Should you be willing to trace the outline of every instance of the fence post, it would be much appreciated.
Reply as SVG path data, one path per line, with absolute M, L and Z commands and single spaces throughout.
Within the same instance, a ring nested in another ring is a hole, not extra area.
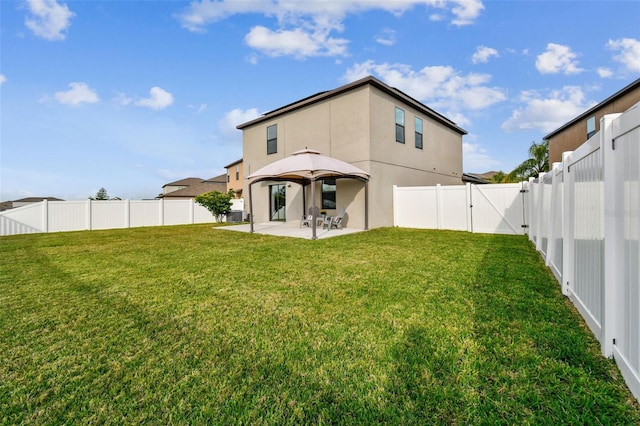
M 600 121 L 600 147 L 603 157 L 604 236 L 604 278 L 602 288 L 602 313 L 601 344 L 603 356 L 613 356 L 613 348 L 621 326 L 618 313 L 622 298 L 623 288 L 621 284 L 624 277 L 620 272 L 624 270 L 624 264 L 622 259 L 624 240 L 624 206 L 620 205 L 624 188 L 623 179 L 618 179 L 621 172 L 618 166 L 614 149 L 614 129 L 615 119 L 621 114 L 610 114 L 603 117 Z
M 535 214 L 535 210 L 537 207 L 537 200 L 536 196 L 537 192 L 537 188 L 535 186 L 535 178 L 530 177 L 527 184 L 529 204 L 528 202 L 528 237 L 531 242 L 534 242 L 536 237 L 535 234 L 537 231 L 536 223 L 537 219 L 537 215 Z
M 131 200 L 127 199 L 124 204 L 125 226 L 125 228 L 130 228 L 130 201 Z
M 398 188 L 397 185 L 393 185 L 392 203 L 393 207 L 393 226 L 396 227 L 398 226 L 398 215 L 397 196 L 397 192 Z
M 87 231 L 92 229 L 91 210 L 91 205 L 92 201 L 91 199 L 87 199 L 86 206 L 85 215 L 86 213 L 86 227 Z
M 440 184 L 436 184 L 436 210 L 437 228 L 438 230 L 442 229 L 441 217 L 442 215 L 442 202 L 441 198 L 442 194 L 441 191 L 441 186 Z
M 161 198 L 159 204 L 159 222 L 160 226 L 163 226 L 164 224 L 164 198 Z
M 190 219 L 190 223 L 193 224 L 195 223 L 195 199 L 191 198 L 193 199 L 190 199 L 189 210 Z
M 471 186 L 470 182 L 465 184 L 466 206 L 466 210 L 467 216 L 466 214 L 467 224 L 467 232 L 473 233 L 473 212 L 472 203 Z
M 572 151 L 563 153 L 562 157 L 563 169 L 563 214 L 563 226 L 562 224 L 563 233 L 562 237 L 563 241 L 563 260 L 562 293 L 568 297 L 570 287 L 574 282 L 574 270 L 575 266 L 574 251 L 574 191 L 575 187 L 574 176 L 571 172 L 570 168 L 571 156 Z
M 43 202 L 42 227 L 43 232 L 48 233 L 48 229 L 49 229 L 48 225 L 49 221 L 49 211 L 48 200 L 44 198 Z
M 546 267 L 550 265 L 555 255 L 555 251 L 556 251 L 554 242 L 557 231 L 555 224 L 554 216 L 558 207 L 557 204 L 556 196 L 558 189 L 558 170 L 560 166 L 560 163 L 554 162 L 550 171 L 552 180 L 550 196 L 550 216 L 548 219 L 548 224 L 549 228 L 547 236 L 547 246 L 545 263 Z M 562 277 L 560 277 L 560 285 L 562 282 Z
M 540 173 L 538 177 L 537 190 L 538 195 L 537 199 L 536 226 L 536 250 L 541 252 L 542 242 L 542 228 L 543 218 L 542 218 L 544 209 L 543 208 L 545 194 L 544 187 L 544 181 L 545 173 Z

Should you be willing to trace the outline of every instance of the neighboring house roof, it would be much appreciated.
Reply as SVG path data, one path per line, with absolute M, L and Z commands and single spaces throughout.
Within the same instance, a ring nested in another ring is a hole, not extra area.
M 226 174 L 224 174 L 205 180 L 198 178 L 187 178 L 164 186 L 184 186 L 188 184 L 186 187 L 161 195 L 160 198 L 192 198 L 207 192 L 216 191 L 224 193 L 226 192 Z
M 163 188 L 169 186 L 189 186 L 195 184 L 201 183 L 203 180 L 202 178 L 192 177 L 188 177 L 190 178 L 185 178 L 180 180 L 163 185 Z
M 547 140 L 574 124 L 590 116 L 607 105 L 615 101 L 623 96 L 628 93 L 639 88 L 640 88 L 640 78 L 639 78 L 619 91 L 615 93 L 609 97 L 562 126 L 547 135 L 543 137 L 543 140 Z
M 12 201 L 14 202 L 29 203 L 33 203 L 40 202 L 45 200 L 50 201 L 64 201 L 64 200 L 54 197 L 27 197 L 17 200 Z
M 243 162 L 243 158 L 240 158 L 240 159 L 233 162 L 223 167 L 228 168 L 229 168 L 239 163 Z
M 342 94 L 368 84 L 375 87 L 393 97 L 412 107 L 462 135 L 467 134 L 467 131 L 459 127 L 453 122 L 420 102 L 401 91 L 386 84 L 372 76 L 369 76 L 351 83 L 329 91 L 321 92 L 269 112 L 258 118 L 239 125 L 236 127 L 241 130 L 245 128 L 259 123 L 331 98 Z
M 463 173 L 462 177 L 462 181 L 465 183 L 480 184 L 486 184 L 491 183 L 481 175 L 479 175 L 468 173 Z

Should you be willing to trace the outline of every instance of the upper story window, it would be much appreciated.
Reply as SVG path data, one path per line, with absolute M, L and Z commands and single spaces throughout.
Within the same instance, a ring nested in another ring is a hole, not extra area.
M 230 173 L 228 169 L 227 172 L 227 182 L 230 182 Z
M 404 110 L 396 107 L 395 110 L 395 129 L 396 141 L 401 143 L 405 143 L 405 114 Z
M 274 125 L 268 126 L 267 129 L 267 154 L 272 154 L 277 153 L 277 126 L 275 123 Z
M 586 128 L 587 126 L 587 138 L 591 138 L 596 132 L 596 120 L 595 116 L 592 116 L 587 119 Z
M 236 165 L 235 170 L 235 179 L 238 180 L 239 180 L 239 165 Z
M 415 131 L 415 147 L 419 149 L 423 149 L 423 122 L 421 118 L 415 117 L 414 121 Z
M 336 209 L 336 183 L 335 179 L 323 179 L 322 182 L 322 209 Z

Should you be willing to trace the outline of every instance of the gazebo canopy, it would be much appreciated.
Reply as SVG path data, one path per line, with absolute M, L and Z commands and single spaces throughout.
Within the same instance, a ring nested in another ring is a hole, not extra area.
M 295 152 L 290 156 L 272 163 L 250 174 L 247 178 L 250 184 L 265 180 L 274 180 L 298 182 L 305 185 L 312 181 L 331 177 L 338 178 L 348 178 L 357 179 L 363 181 L 368 181 L 370 175 L 366 172 L 346 162 L 330 157 L 323 155 L 318 151 L 309 149 L 306 149 Z
M 293 153 L 285 158 L 274 162 L 250 174 L 247 178 L 249 186 L 251 232 L 253 232 L 253 219 L 252 184 L 265 180 L 276 181 L 289 181 L 298 183 L 304 186 L 319 180 L 329 178 L 348 178 L 360 180 L 365 183 L 365 229 L 368 229 L 368 182 L 370 174 L 346 162 L 323 155 L 318 150 L 304 149 Z M 311 196 L 313 208 L 312 233 L 312 238 L 316 240 L 315 185 L 311 185 Z

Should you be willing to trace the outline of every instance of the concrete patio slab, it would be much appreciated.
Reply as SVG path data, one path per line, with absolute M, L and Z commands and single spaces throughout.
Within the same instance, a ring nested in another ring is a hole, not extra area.
M 268 235 L 310 239 L 312 238 L 312 229 L 306 226 L 300 227 L 298 222 L 268 222 L 262 223 L 254 224 L 254 232 L 256 233 Z M 319 226 L 316 230 L 316 235 L 318 239 L 330 238 L 364 231 L 364 229 L 348 228 L 327 230 Z M 250 224 L 242 224 L 236 225 L 217 227 L 213 229 L 221 230 L 243 232 L 250 232 Z

